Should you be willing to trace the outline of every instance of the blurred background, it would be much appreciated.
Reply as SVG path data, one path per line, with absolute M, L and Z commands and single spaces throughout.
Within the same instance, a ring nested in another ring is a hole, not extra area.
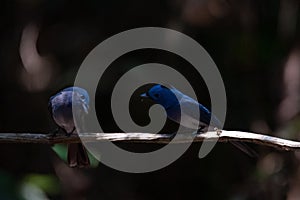
M 56 128 L 46 107 L 49 97 L 64 87 L 72 85 L 79 67 L 84 59 L 93 48 L 101 42 L 114 34 L 133 28 L 148 26 L 166 27 L 183 32 L 197 41 L 206 49 L 220 70 L 227 91 L 227 116 L 224 129 L 233 130 L 242 130 L 268 134 L 289 139 L 300 140 L 300 46 L 299 1 L 295 0 L 256 1 L 220 0 L 158 0 L 146 1 L 52 0 L 1 0 L 0 5 L 0 88 L 2 92 L 0 100 L 0 132 L 18 132 L 47 133 Z M 82 170 L 69 168 L 54 152 L 49 145 L 29 144 L 0 144 L 0 199 L 219 199 L 242 200 L 258 199 L 287 200 L 300 199 L 300 153 L 278 151 L 274 149 L 257 145 L 252 145 L 260 154 L 259 159 L 251 159 L 227 143 L 219 143 L 205 159 L 198 159 L 199 144 L 193 144 L 181 158 L 166 168 L 146 174 L 130 174 L 117 171 L 100 164 L 97 168 Z M 119 77 L 131 68 L 140 64 L 150 62 L 158 62 L 172 66 L 187 76 L 193 76 L 189 64 L 184 60 L 170 53 L 157 50 L 139 50 L 120 57 L 110 67 L 108 79 L 103 79 L 96 96 L 97 110 L 101 113 L 100 122 L 106 132 L 120 131 L 112 118 L 111 111 L 107 110 L 110 100 L 111 90 Z M 199 99 L 205 106 L 210 107 L 210 101 L 207 89 L 201 78 L 190 77 L 190 81 L 197 91 L 201 91 Z M 129 148 L 134 151 L 149 151 L 162 146 L 151 144 L 119 144 L 124 148 Z M 138 101 L 133 99 L 130 108 L 135 121 L 142 125 L 148 123 L 147 112 L 137 112 L 132 104 Z

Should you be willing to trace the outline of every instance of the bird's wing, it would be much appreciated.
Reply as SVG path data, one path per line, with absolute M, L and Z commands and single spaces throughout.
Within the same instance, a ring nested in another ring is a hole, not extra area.
M 183 105 L 183 115 L 187 115 L 194 119 L 195 120 L 199 120 L 199 118 L 201 123 L 201 127 L 203 123 L 204 124 L 207 126 L 209 124 L 213 127 L 221 128 L 221 123 L 216 116 L 215 116 L 204 106 L 194 99 L 184 94 L 178 90 L 173 87 L 171 90 L 175 93 L 181 105 L 182 107 Z M 200 113 L 200 118 L 199 116 Z
M 202 126 L 206 126 L 209 124 L 210 118 L 210 114 L 208 110 L 200 107 L 198 102 L 191 98 L 186 96 L 184 96 L 184 97 L 180 99 L 181 119 L 181 125 L 182 125 L 188 128 L 197 129 Z M 179 123 L 180 118 L 178 118 L 177 122 Z
M 52 105 L 52 101 L 57 95 L 58 94 L 51 96 L 48 102 L 48 109 L 52 116 L 53 112 L 52 108 L 53 110 Z
M 180 102 L 184 108 L 183 111 L 186 111 L 188 115 L 189 114 L 194 118 L 199 119 L 199 114 L 200 116 L 201 121 L 207 124 L 209 124 L 210 118 L 211 118 L 211 114 L 209 110 L 201 104 L 195 100 L 187 96 L 183 97 Z M 196 113 L 199 112 L 200 110 L 200 113 Z

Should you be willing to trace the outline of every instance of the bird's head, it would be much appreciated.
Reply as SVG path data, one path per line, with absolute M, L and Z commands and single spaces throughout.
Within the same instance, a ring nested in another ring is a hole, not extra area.
M 178 101 L 176 96 L 174 92 L 177 89 L 173 88 L 169 88 L 159 84 L 155 85 L 146 92 L 141 95 L 142 98 L 147 98 L 152 100 L 156 103 L 161 105 L 166 109 L 178 104 Z
M 75 106 L 82 106 L 86 114 L 87 112 L 88 114 L 90 100 L 89 97 L 88 93 L 85 89 L 78 87 L 68 87 L 70 88 L 66 88 L 62 91 L 67 92 L 72 92 L 70 91 L 74 92 L 70 94 L 74 95 L 72 97 L 74 102 L 73 102 Z

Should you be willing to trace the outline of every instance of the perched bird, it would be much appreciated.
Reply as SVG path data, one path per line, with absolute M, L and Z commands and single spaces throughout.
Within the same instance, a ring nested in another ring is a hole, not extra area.
M 63 129 L 68 136 L 72 134 L 78 134 L 74 123 L 74 117 L 75 113 L 80 120 L 84 120 L 85 116 L 88 114 L 89 106 L 89 96 L 86 90 L 78 87 L 69 87 L 60 91 L 56 94 L 51 97 L 50 98 L 48 105 L 49 110 L 56 124 L 62 129 Z M 85 147 L 80 143 L 72 143 L 68 145 L 68 152 L 67 156 L 69 167 L 77 167 L 81 168 L 84 167 L 88 167 L 90 164 L 89 158 L 86 151 Z M 74 114 L 72 111 L 72 104 L 76 111 Z
M 205 107 L 201 104 L 192 98 L 184 94 L 175 88 L 171 87 L 169 88 L 159 84 L 152 86 L 146 93 L 140 95 L 143 98 L 148 98 L 154 101 L 154 102 L 163 106 L 166 111 L 168 118 L 180 124 L 185 127 L 196 130 L 199 133 L 207 131 L 210 125 L 211 128 L 221 128 L 221 124 L 219 120 Z M 247 154 L 252 157 L 257 157 L 257 154 L 254 150 L 244 143 L 240 142 L 230 142 L 235 146 Z

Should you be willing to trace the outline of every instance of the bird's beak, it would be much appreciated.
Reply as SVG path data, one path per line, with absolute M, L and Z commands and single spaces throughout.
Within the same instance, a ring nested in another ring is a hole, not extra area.
M 149 95 L 148 97 L 147 93 L 144 93 L 139 96 L 143 99 L 149 99 Z
M 149 95 L 147 91 L 146 93 L 144 93 L 140 95 L 142 103 L 144 100 L 146 101 L 149 100 L 153 101 L 151 100 L 153 100 Z

